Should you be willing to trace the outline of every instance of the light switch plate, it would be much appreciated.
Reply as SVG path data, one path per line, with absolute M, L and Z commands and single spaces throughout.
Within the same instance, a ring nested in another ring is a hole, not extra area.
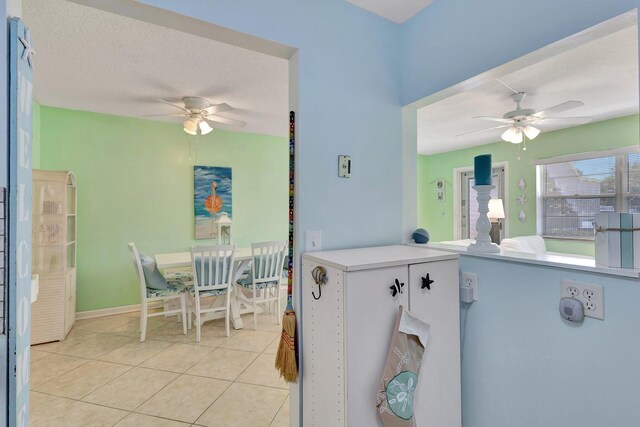
M 346 178 L 350 178 L 351 176 L 351 156 L 341 155 L 339 157 L 339 177 Z
M 306 231 L 305 236 L 305 252 L 311 252 L 320 251 L 322 246 L 321 243 L 321 231 Z

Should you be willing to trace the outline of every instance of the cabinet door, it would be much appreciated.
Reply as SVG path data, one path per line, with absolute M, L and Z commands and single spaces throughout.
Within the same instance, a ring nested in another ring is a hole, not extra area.
M 399 306 L 408 307 L 408 270 L 406 266 L 395 267 L 347 273 L 345 289 L 346 299 L 347 351 L 347 413 L 348 425 L 354 427 L 365 426 L 369 427 L 382 426 L 376 407 L 376 398 Z M 390 288 L 396 279 L 405 284 L 402 293 L 393 297 Z
M 417 426 L 459 427 L 461 423 L 460 341 L 459 294 L 458 261 L 440 261 L 409 266 L 409 283 L 410 311 L 430 325 L 430 335 L 423 359 L 418 382 L 414 397 L 414 414 Z M 434 282 L 430 284 L 430 289 L 422 288 L 423 279 L 428 276 Z

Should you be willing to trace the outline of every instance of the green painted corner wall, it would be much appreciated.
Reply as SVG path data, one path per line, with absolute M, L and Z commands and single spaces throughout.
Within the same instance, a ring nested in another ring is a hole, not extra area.
M 638 115 L 631 115 L 561 130 L 542 133 L 535 140 L 528 143 L 526 151 L 522 151 L 519 145 L 498 142 L 470 148 L 431 155 L 418 155 L 418 224 L 429 231 L 432 241 L 452 240 L 454 236 L 453 199 L 454 168 L 472 167 L 474 155 L 490 153 L 494 162 L 508 162 L 507 203 L 506 205 L 510 236 L 536 235 L 536 172 L 531 160 L 570 154 L 611 149 L 639 144 L 640 127 Z M 548 251 L 594 255 L 594 247 L 592 242 L 569 241 L 546 239 Z M 528 219 L 523 223 L 518 220 L 520 209 L 516 199 L 521 193 L 518 187 L 519 179 L 523 177 L 527 185 L 524 193 L 529 201 L 523 206 Z M 444 202 L 438 202 L 434 180 L 446 179 L 446 194 Z
M 39 164 L 42 169 L 57 170 L 71 170 L 76 174 L 78 185 L 78 211 L 77 312 L 139 303 L 139 290 L 126 244 L 133 240 L 140 250 L 151 255 L 166 252 L 188 251 L 193 244 L 211 244 L 211 240 L 194 240 L 193 165 L 189 157 L 189 142 L 195 138 L 183 132 L 181 125 L 41 106 L 39 113 L 40 127 Z M 233 175 L 233 201 L 234 239 L 238 246 L 249 246 L 252 241 L 286 240 L 288 230 L 288 143 L 287 138 L 216 130 L 210 134 L 198 137 L 198 165 L 231 167 Z

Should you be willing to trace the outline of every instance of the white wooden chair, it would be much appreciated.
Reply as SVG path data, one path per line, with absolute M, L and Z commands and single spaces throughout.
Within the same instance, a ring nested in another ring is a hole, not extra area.
M 280 313 L 281 307 L 280 303 L 281 293 L 281 289 L 280 282 L 282 278 L 284 263 L 288 253 L 288 243 L 285 241 L 270 241 L 268 242 L 252 243 L 252 259 L 250 271 L 248 276 L 239 280 L 236 284 L 252 290 L 252 298 L 250 299 L 253 304 L 254 322 L 254 329 L 257 329 L 257 304 L 270 304 L 275 301 L 275 308 L 278 324 L 281 324 Z M 259 290 L 262 295 L 257 295 Z
M 200 342 L 201 336 L 202 314 L 225 311 L 225 320 L 226 336 L 230 336 L 230 294 L 232 290 L 232 283 L 234 272 L 235 245 L 219 245 L 217 246 L 202 246 L 192 247 L 191 251 L 194 279 L 194 285 L 190 293 L 192 300 L 191 304 L 195 314 L 196 334 L 196 342 Z M 213 303 L 207 308 L 202 307 L 201 298 L 210 297 L 226 296 L 224 305 L 217 305 Z
M 146 337 L 147 321 L 148 317 L 164 316 L 169 315 L 181 315 L 183 330 L 183 334 L 187 334 L 186 288 L 173 287 L 167 290 L 158 290 L 147 288 L 146 281 L 139 252 L 132 241 L 128 246 L 132 256 L 135 270 L 138 277 L 141 295 L 140 333 L 140 342 L 144 342 Z M 165 302 L 174 299 L 179 299 L 180 305 L 180 309 L 166 310 L 157 312 L 149 313 L 148 308 L 148 303 L 159 301 Z

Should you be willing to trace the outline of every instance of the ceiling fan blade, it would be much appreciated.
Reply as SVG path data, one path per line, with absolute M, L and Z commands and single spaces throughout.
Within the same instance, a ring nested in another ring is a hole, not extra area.
M 582 124 L 591 122 L 593 119 L 593 117 L 545 117 L 535 121 L 538 122 L 545 122 L 549 121 L 569 123 Z
M 239 120 L 230 119 L 218 116 L 211 116 L 211 115 L 206 117 L 206 120 L 211 122 L 224 124 L 228 125 L 237 126 L 241 127 L 246 125 L 246 122 L 238 121 Z
M 508 124 L 506 125 L 502 125 L 484 129 L 468 132 L 457 135 L 455 136 L 457 137 L 464 136 L 477 133 L 483 132 L 487 131 L 500 129 L 510 127 L 512 126 L 512 124 Z
M 188 115 L 183 113 L 184 114 L 162 114 L 144 115 L 140 117 L 163 117 L 161 116 L 168 117 L 185 117 Z
M 178 105 L 175 104 L 169 101 L 163 99 L 159 99 L 159 101 L 171 106 L 172 106 L 183 111 L 187 113 L 190 113 L 189 110 L 188 110 L 182 106 Z
M 220 103 L 222 104 L 213 105 L 205 109 L 209 114 L 213 114 L 231 110 L 232 108 L 231 106 L 225 103 Z
M 511 119 L 507 119 L 495 117 L 485 116 L 475 116 L 471 118 L 477 119 L 493 121 L 504 123 L 513 123 L 513 120 Z
M 547 116 L 559 113 L 580 107 L 584 105 L 584 103 L 580 101 L 569 101 L 556 105 L 534 113 L 534 116 L 541 118 L 546 118 Z

